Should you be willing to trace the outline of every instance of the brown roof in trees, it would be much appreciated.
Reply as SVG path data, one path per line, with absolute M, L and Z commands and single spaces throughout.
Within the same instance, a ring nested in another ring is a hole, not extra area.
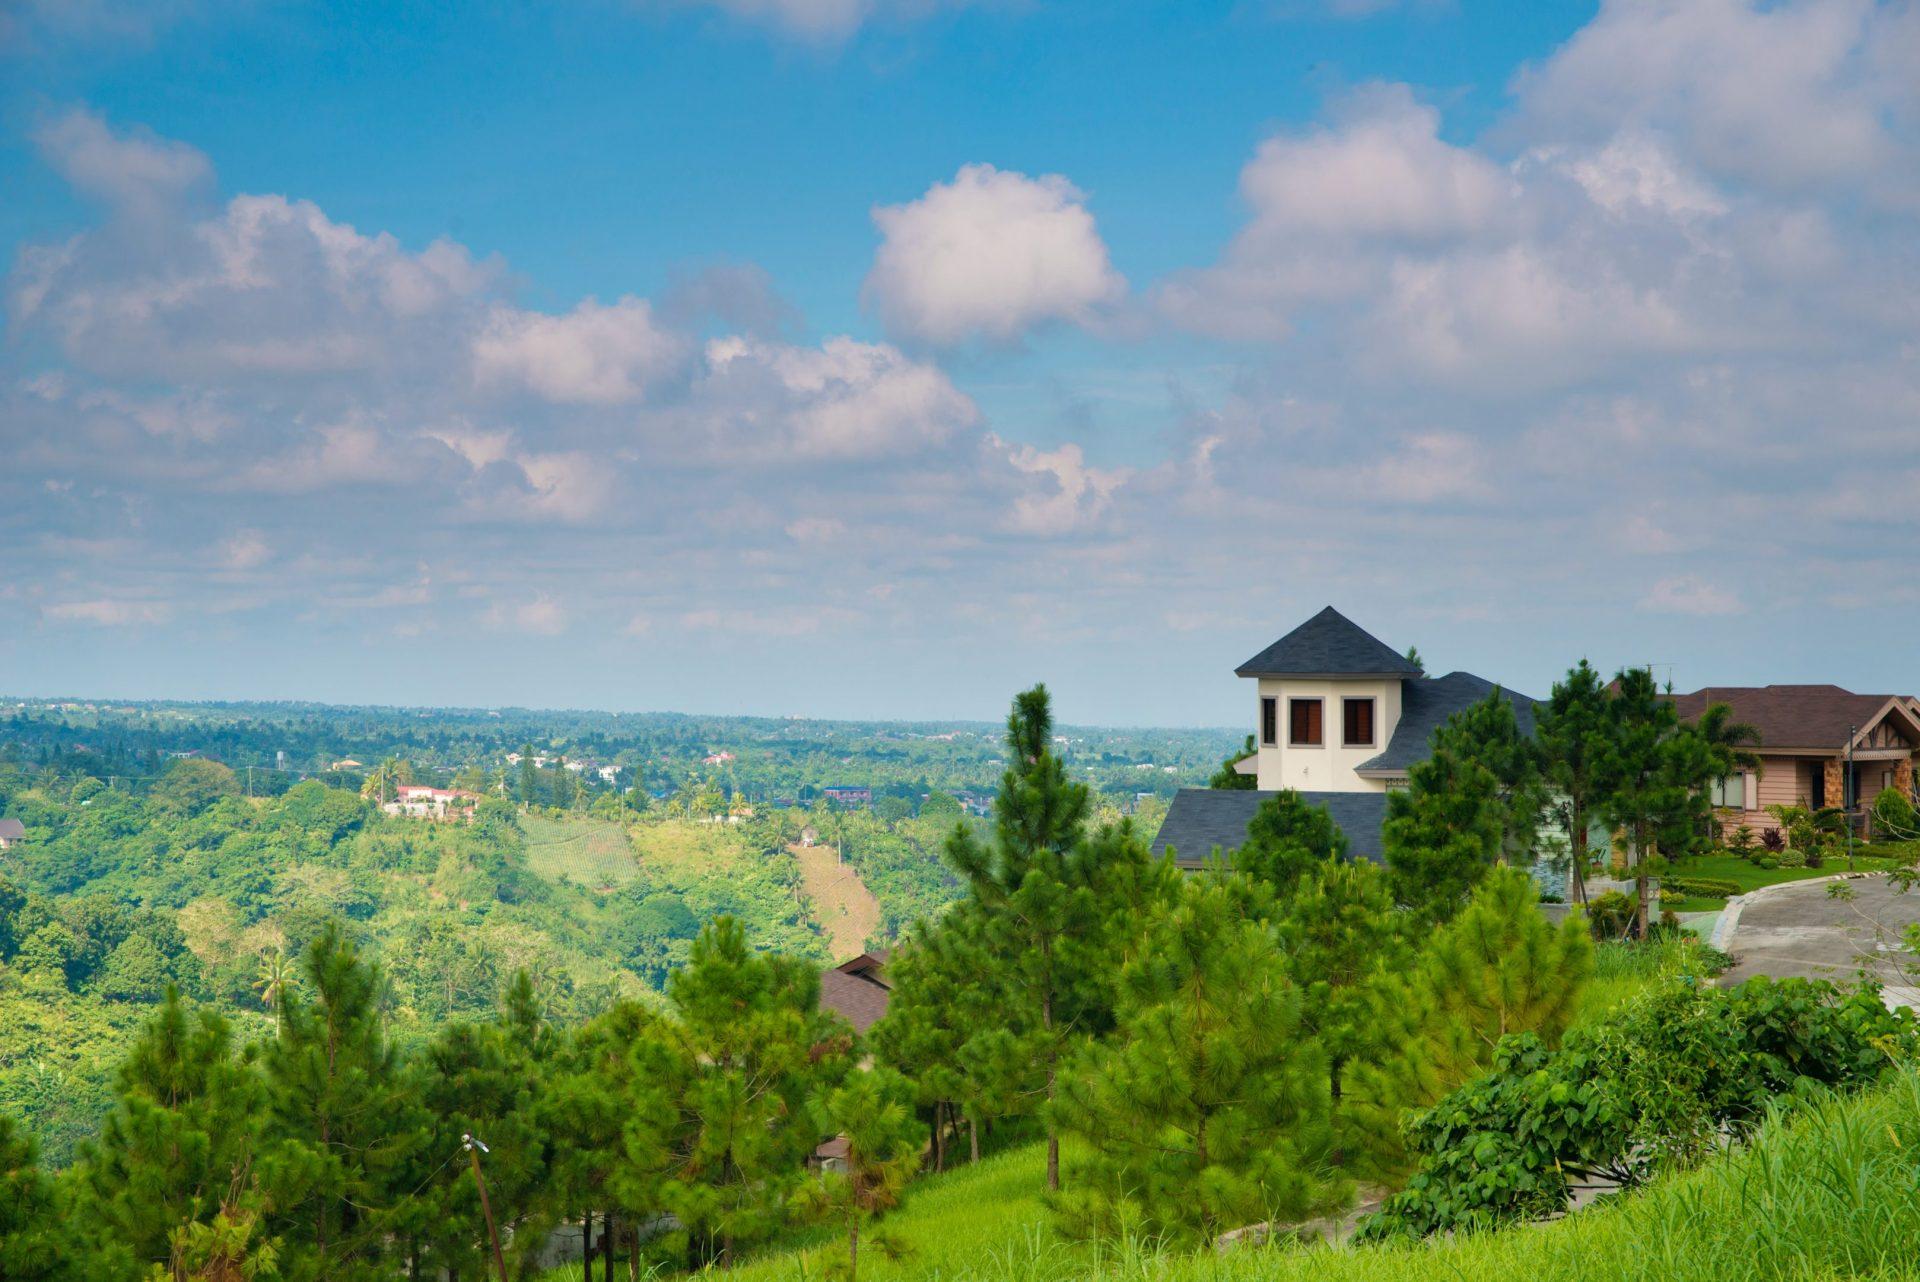
M 886 1014 L 890 996 L 888 988 L 870 980 L 845 973 L 838 969 L 829 969 L 821 975 L 820 1008 L 834 1012 L 847 1019 L 857 1032 L 864 1034 Z
M 22 821 L 14 818 L 0 819 L 0 839 L 7 840 L 18 840 L 25 837 L 26 831 Z
M 1811 748 L 1843 751 L 1851 730 L 1862 731 L 1869 727 L 1891 700 L 1913 715 L 1905 697 L 1880 694 L 1856 694 L 1831 684 L 1757 686 L 1753 687 L 1710 687 L 1673 697 L 1682 720 L 1693 721 L 1712 703 L 1728 704 L 1736 721 L 1751 724 L 1759 731 L 1761 749 Z

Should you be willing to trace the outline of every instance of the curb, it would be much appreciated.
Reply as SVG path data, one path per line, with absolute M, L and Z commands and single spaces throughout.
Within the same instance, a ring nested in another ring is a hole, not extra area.
M 1708 942 L 1710 946 L 1722 952 L 1732 953 L 1731 945 L 1743 908 L 1747 903 L 1784 889 L 1880 876 L 1886 876 L 1885 872 L 1866 872 L 1854 871 L 1820 877 L 1778 882 L 1729 899 Z

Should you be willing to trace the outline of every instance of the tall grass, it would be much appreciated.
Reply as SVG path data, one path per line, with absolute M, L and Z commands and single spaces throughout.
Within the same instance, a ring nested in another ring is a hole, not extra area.
M 1580 1000 L 1576 1021 L 1582 1023 L 1605 1016 L 1637 993 L 1684 974 L 1705 979 L 1725 961 L 1692 935 L 1663 936 L 1647 943 L 1619 941 L 1602 942 L 1595 947 L 1595 972 Z
M 1064 1242 L 1052 1233 L 1039 1198 L 1040 1149 L 1022 1149 L 924 1183 L 894 1221 L 892 1233 L 910 1248 L 898 1261 L 863 1255 L 862 1276 L 883 1282 L 1370 1282 L 1817 1282 L 1845 1277 L 1920 1281 L 1920 1071 L 1909 1068 L 1872 1093 L 1797 1103 L 1764 1123 L 1751 1143 L 1694 1172 L 1680 1174 L 1547 1225 L 1522 1226 L 1436 1243 L 1373 1248 L 1245 1248 L 1223 1255 L 1173 1255 L 1139 1243 L 1101 1249 Z M 741 1282 L 822 1277 L 825 1257 L 817 1251 L 765 1256 L 734 1271 Z

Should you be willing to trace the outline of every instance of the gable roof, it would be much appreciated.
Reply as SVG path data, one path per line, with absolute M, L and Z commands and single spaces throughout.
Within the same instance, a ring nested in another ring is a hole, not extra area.
M 1248 825 L 1259 804 L 1279 794 L 1274 791 L 1190 788 L 1177 792 L 1150 849 L 1158 856 L 1172 846 L 1179 866 L 1196 867 L 1204 864 L 1216 846 L 1229 855 L 1244 842 Z M 1379 862 L 1383 859 L 1381 836 L 1387 805 L 1387 793 L 1383 792 L 1303 792 L 1299 794 L 1307 803 L 1325 806 L 1348 840 L 1351 855 Z
M 1238 677 L 1327 676 L 1386 676 L 1417 677 L 1421 673 L 1417 666 L 1329 606 L 1235 669 Z
M 1912 731 L 1920 727 L 1909 697 L 1880 694 L 1855 694 L 1831 683 L 1753 687 L 1708 687 L 1672 698 L 1683 721 L 1696 720 L 1711 703 L 1729 704 L 1734 720 L 1752 725 L 1760 733 L 1759 749 L 1826 749 L 1838 754 L 1846 749 L 1850 731 L 1861 734 L 1872 728 L 1889 709 L 1897 710 Z
M 858 977 L 837 969 L 828 969 L 821 974 L 819 1005 L 821 1009 L 832 1011 L 847 1019 L 858 1033 L 864 1034 L 887 1013 L 890 997 L 889 989 L 868 979 Z
M 14 818 L 0 818 L 0 839 L 15 840 L 25 838 L 26 830 L 21 820 Z
M 1497 688 L 1513 707 L 1517 726 L 1522 735 L 1530 738 L 1535 730 L 1534 711 L 1537 700 L 1500 687 L 1471 673 L 1457 671 L 1440 678 L 1410 680 L 1403 683 L 1401 713 L 1390 742 L 1382 752 L 1355 768 L 1362 775 L 1400 775 L 1430 754 L 1432 736 L 1448 719 L 1481 701 Z

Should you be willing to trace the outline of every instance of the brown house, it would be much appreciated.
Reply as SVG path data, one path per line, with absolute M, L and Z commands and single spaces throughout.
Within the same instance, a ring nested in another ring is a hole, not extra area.
M 886 981 L 885 968 L 889 953 L 883 950 L 877 952 L 865 952 L 821 974 L 820 1008 L 841 1014 L 862 1036 L 887 1013 L 891 988 Z
M 1729 704 L 1734 720 L 1754 726 L 1761 741 L 1751 748 L 1762 764 L 1759 770 L 1734 776 L 1715 785 L 1713 800 L 1729 833 L 1744 824 L 1757 833 L 1780 826 L 1766 806 L 1846 807 L 1861 816 L 1883 789 L 1895 788 L 1914 796 L 1916 757 L 1920 757 L 1920 701 L 1905 695 L 1855 694 L 1834 685 L 1773 685 L 1762 687 L 1710 687 L 1674 697 L 1682 720 L 1693 721 L 1712 703 Z

